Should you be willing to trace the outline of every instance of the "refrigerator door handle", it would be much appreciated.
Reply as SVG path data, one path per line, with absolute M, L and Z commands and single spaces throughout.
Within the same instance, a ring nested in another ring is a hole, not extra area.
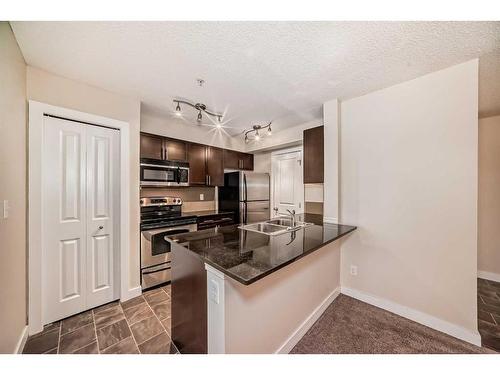
M 246 205 L 247 197 L 248 196 L 247 191 L 247 183 L 246 174 L 243 174 L 244 193 L 244 195 L 243 200 L 245 201 L 245 205 Z

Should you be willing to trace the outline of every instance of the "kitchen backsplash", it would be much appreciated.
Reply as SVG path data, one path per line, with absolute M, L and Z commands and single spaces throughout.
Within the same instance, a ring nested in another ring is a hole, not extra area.
M 186 212 L 195 211 L 216 210 L 215 193 L 215 187 L 184 187 L 174 188 L 168 187 L 170 188 L 141 188 L 140 195 L 141 197 L 164 196 L 173 196 L 181 198 L 183 201 L 182 211 Z M 200 194 L 203 194 L 203 200 L 200 199 Z

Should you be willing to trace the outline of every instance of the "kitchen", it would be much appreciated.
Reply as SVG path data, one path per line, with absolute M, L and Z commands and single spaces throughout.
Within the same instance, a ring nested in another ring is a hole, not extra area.
M 141 278 L 143 291 L 171 282 L 171 338 L 181 353 L 265 352 L 274 348 L 236 346 L 232 348 L 220 340 L 222 332 L 214 332 L 215 327 L 207 328 L 208 322 L 224 319 L 226 307 L 216 312 L 220 294 L 225 292 L 217 270 L 227 273 L 244 286 L 251 284 L 267 276 L 355 230 L 353 226 L 324 224 L 322 214 L 304 213 L 301 204 L 285 209 L 273 198 L 276 207 L 270 208 L 270 201 L 275 191 L 271 186 L 270 173 L 253 172 L 254 155 L 145 133 L 141 133 Z M 299 147 L 305 157 L 298 160 L 286 159 L 299 167 L 299 172 L 306 183 L 323 184 L 323 126 L 305 129 Z M 196 241 L 187 246 L 203 257 L 195 268 L 196 260 L 177 244 L 188 243 L 190 238 Z M 295 183 L 293 178 L 281 178 L 279 187 L 283 192 L 293 190 Z M 282 291 L 282 295 L 294 295 L 289 304 L 297 304 L 300 298 L 290 287 Z M 240 243 L 237 253 L 224 254 L 227 245 L 232 250 L 234 243 Z M 197 202 L 184 201 L 200 191 L 204 191 Z M 268 317 L 269 325 L 288 309 L 283 306 L 283 311 L 275 311 L 276 318 Z M 205 276 L 204 262 L 216 268 Z M 212 305 L 206 294 L 215 293 L 217 302 Z M 282 340 L 292 333 L 293 326 L 276 340 Z M 289 146 L 277 152 L 286 155 L 292 151 Z M 268 137 L 272 136 L 271 131 L 260 131 Z M 244 267 L 239 271 L 230 272 L 233 267 Z M 252 340 L 262 344 L 262 339 L 257 337 Z M 230 332 L 236 332 L 235 328 L 225 327 Z M 285 169 L 283 176 L 289 175 L 290 170 Z M 227 309 L 232 309 L 228 297 Z M 253 341 L 246 335 L 246 343 Z M 212 250 L 216 258 L 208 255 Z M 207 289 L 208 284 L 217 290 Z M 207 194 L 208 201 L 201 200 Z
M 0 23 L 0 34 L 9 52 L 0 62 L 9 74 L 1 113 L 9 116 L 5 128 L 5 151 L 14 163 L 2 163 L 2 246 L 23 251 L 6 251 L 1 275 L 9 286 L 2 309 L 2 350 L 7 352 L 75 354 L 384 353 L 485 353 L 495 349 L 497 322 L 495 261 L 480 252 L 485 241 L 495 244 L 492 233 L 481 234 L 478 181 L 492 181 L 481 167 L 478 130 L 485 119 L 495 120 L 495 101 L 485 99 L 497 80 L 498 22 L 461 23 L 433 22 L 283 22 L 242 23 L 182 22 L 123 23 L 105 22 L 11 22 Z M 419 56 L 406 42 L 411 39 L 418 44 Z M 369 63 L 362 57 L 373 48 Z

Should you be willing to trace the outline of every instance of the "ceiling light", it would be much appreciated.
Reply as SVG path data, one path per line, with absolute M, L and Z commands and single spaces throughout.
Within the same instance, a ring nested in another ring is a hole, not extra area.
M 261 130 L 267 129 L 267 134 L 268 136 L 272 135 L 271 128 L 271 122 L 270 123 L 266 125 L 253 125 L 252 128 L 244 132 L 245 136 L 245 142 L 248 142 L 247 143 L 251 140 L 259 141 L 261 138 L 261 136 L 259 132 Z
M 177 105 L 175 109 L 175 114 L 176 116 L 180 116 L 182 115 L 181 108 L 179 102 L 177 102 Z
M 220 129 L 221 127 L 221 123 L 219 122 L 217 123 L 216 124 L 216 128 Z
M 177 105 L 175 109 L 175 113 L 178 117 L 182 115 L 180 106 L 180 102 L 197 110 L 198 110 L 197 121 L 201 122 L 203 118 L 203 113 L 214 118 L 217 118 L 218 122 L 221 123 L 223 119 L 223 114 L 214 112 L 207 109 L 206 105 L 202 103 L 194 103 L 194 104 L 188 101 L 181 99 L 174 99 L 173 102 L 178 104 Z

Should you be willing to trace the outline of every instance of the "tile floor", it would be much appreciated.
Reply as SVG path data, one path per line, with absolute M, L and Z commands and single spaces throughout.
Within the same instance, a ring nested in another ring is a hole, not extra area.
M 164 353 L 177 354 L 178 350 L 170 339 L 170 312 L 171 308 L 170 291 L 170 285 L 162 287 L 145 292 L 144 294 L 123 303 L 116 301 L 45 326 L 43 331 L 28 338 L 23 353 L 28 354 L 156 354 Z
M 478 279 L 478 324 L 479 330 L 482 340 L 482 345 L 498 352 L 500 352 L 500 283 L 483 279 Z

